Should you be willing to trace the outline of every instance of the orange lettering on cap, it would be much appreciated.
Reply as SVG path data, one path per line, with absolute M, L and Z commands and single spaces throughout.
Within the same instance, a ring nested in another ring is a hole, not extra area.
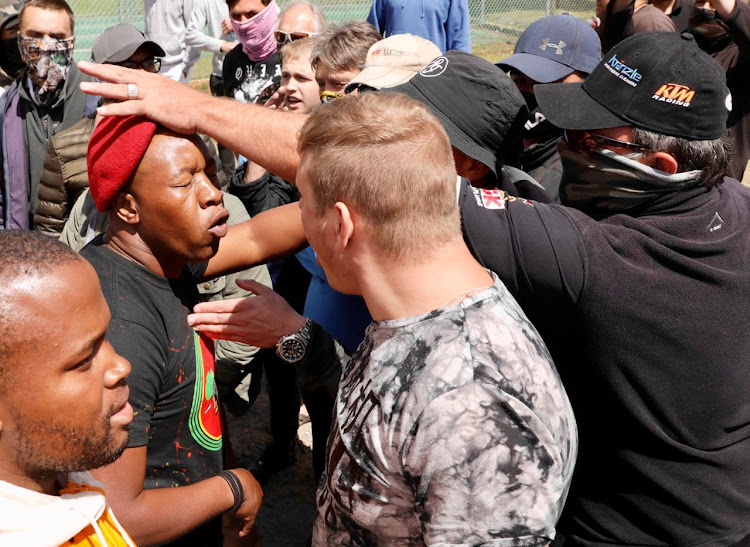
M 689 104 L 692 100 L 696 92 L 686 86 L 678 84 L 669 83 L 663 85 L 656 91 L 654 95 L 664 97 L 664 98 L 683 102 Z

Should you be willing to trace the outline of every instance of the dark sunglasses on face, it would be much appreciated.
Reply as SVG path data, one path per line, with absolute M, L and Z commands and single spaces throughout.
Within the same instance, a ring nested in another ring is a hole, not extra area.
M 117 63 L 114 63 L 115 65 L 131 69 L 141 69 L 148 72 L 155 73 L 159 73 L 161 66 L 161 59 L 155 59 L 151 58 L 153 59 L 148 59 L 140 63 L 128 60 Z
M 570 132 L 564 129 L 563 134 L 563 138 L 568 145 L 572 150 L 584 153 L 589 153 L 595 150 L 606 146 L 623 148 L 640 151 L 651 151 L 650 148 L 634 143 L 611 138 L 601 135 L 585 131 L 578 131 Z
M 376 91 L 378 89 L 363 83 L 351 83 L 346 86 L 344 90 L 344 94 L 350 94 L 357 90 L 361 94 L 367 92 Z
M 287 32 L 278 30 L 274 32 L 274 37 L 278 45 L 283 45 L 300 39 L 307 38 L 311 36 L 315 36 L 319 33 L 299 31 L 289 33 Z

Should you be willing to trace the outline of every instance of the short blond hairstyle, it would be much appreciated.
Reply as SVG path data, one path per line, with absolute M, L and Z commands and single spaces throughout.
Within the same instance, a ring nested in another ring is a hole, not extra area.
M 314 198 L 318 216 L 328 210 L 337 202 L 343 202 L 363 217 L 372 228 L 373 241 L 384 256 L 397 261 L 412 261 L 424 258 L 436 248 L 460 236 L 460 219 L 456 197 L 456 172 L 449 140 L 439 120 L 422 104 L 402 94 L 382 92 L 343 97 L 315 109 L 301 131 L 298 146 L 304 174 Z
M 383 38 L 374 27 L 368 23 L 362 21 L 350 23 L 342 26 L 331 26 L 313 51 L 312 65 L 315 70 L 322 66 L 333 72 L 363 70 L 369 48 Z
M 282 64 L 291 59 L 303 59 L 307 61 L 311 61 L 313 50 L 320 40 L 320 37 L 316 36 L 299 39 L 283 45 L 280 51 L 280 56 Z

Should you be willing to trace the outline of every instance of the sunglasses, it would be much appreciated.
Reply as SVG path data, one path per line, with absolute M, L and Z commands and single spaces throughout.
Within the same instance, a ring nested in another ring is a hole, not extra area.
M 324 91 L 320 94 L 321 102 L 323 103 L 327 103 L 340 98 L 344 97 L 344 94 L 334 92 L 330 91 Z
M 344 94 L 350 94 L 358 90 L 360 94 L 367 92 L 376 91 L 378 89 L 363 83 L 351 83 L 346 86 L 344 90 Z
M 284 31 L 278 30 L 274 32 L 274 37 L 278 45 L 283 45 L 297 40 L 306 38 L 317 35 L 320 33 L 299 31 L 289 33 Z
M 157 73 L 160 71 L 161 65 L 161 59 L 155 59 L 147 59 L 140 63 L 128 60 L 112 64 L 130 69 L 140 69 L 146 71 L 146 72 Z
M 601 135 L 584 131 L 576 131 L 571 133 L 564 129 L 563 134 L 563 138 L 568 145 L 573 150 L 585 153 L 589 153 L 595 150 L 606 146 L 615 147 L 619 147 L 632 150 L 642 151 L 652 151 L 649 147 L 634 143 L 611 138 Z

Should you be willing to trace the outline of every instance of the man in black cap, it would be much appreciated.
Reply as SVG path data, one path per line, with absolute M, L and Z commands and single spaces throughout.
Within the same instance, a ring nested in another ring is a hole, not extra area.
M 563 203 L 579 209 L 506 201 L 497 205 L 466 186 L 459 192 L 466 239 L 480 262 L 499 274 L 543 335 L 568 390 L 579 424 L 581 447 L 571 492 L 558 528 L 571 545 L 732 545 L 750 535 L 750 408 L 746 403 L 750 379 L 745 363 L 750 347 L 750 301 L 743 296 L 749 284 L 750 190 L 722 176 L 730 157 L 724 130 L 731 99 L 720 66 L 698 48 L 691 35 L 656 33 L 632 36 L 611 50 L 584 83 L 539 85 L 534 89 L 542 111 L 554 125 L 565 129 L 567 143 L 560 149 L 564 168 L 560 194 Z
M 521 146 L 521 134 L 528 112 L 524 99 L 509 77 L 490 62 L 465 52 L 455 50 L 438 57 L 406 83 L 389 89 L 391 91 L 404 93 L 428 106 L 443 124 L 452 146 L 457 172 L 475 187 L 504 191 L 511 195 L 547 202 L 551 199 L 539 184 L 523 172 L 505 164 L 505 159 Z
M 579 458 L 567 505 L 558 528 L 572 545 L 732 545 L 748 541 L 750 527 L 750 406 L 746 404 L 750 378 L 745 362 L 750 351 L 750 300 L 746 296 L 750 280 L 750 189 L 722 175 L 730 158 L 724 134 L 730 98 L 721 68 L 686 35 L 656 33 L 631 36 L 608 53 L 584 83 L 537 85 L 536 92 L 542 110 L 552 123 L 567 130 L 561 198 L 578 209 L 536 203 L 461 185 L 459 199 L 465 241 L 479 262 L 498 274 L 542 335 L 561 374 L 577 416 L 581 440 Z M 201 117 L 221 105 L 208 105 L 191 92 L 170 85 L 171 106 L 160 100 L 156 80 L 132 73 L 82 66 L 86 71 L 119 84 L 86 84 L 88 91 L 123 98 L 125 83 L 137 82 L 140 99 L 108 108 L 111 114 L 148 113 L 176 128 L 205 130 L 292 181 L 298 160 L 290 150 L 294 120 L 253 107 L 240 112 L 216 111 L 209 120 Z M 274 143 L 253 143 L 239 127 L 227 127 L 233 116 L 240 122 L 278 128 Z M 192 103 L 197 110 L 187 119 L 179 113 Z
M 88 186 L 88 177 L 85 159 L 89 139 L 95 125 L 95 115 L 93 113 L 71 127 L 57 134 L 48 142 L 39 184 L 38 202 L 34 215 L 34 229 L 56 236 L 60 234 L 77 200 Z M 105 29 L 97 38 L 92 46 L 92 58 L 94 62 L 112 64 L 157 73 L 160 69 L 160 58 L 166 53 L 159 45 L 146 39 L 145 35 L 134 26 L 126 23 L 121 23 Z

